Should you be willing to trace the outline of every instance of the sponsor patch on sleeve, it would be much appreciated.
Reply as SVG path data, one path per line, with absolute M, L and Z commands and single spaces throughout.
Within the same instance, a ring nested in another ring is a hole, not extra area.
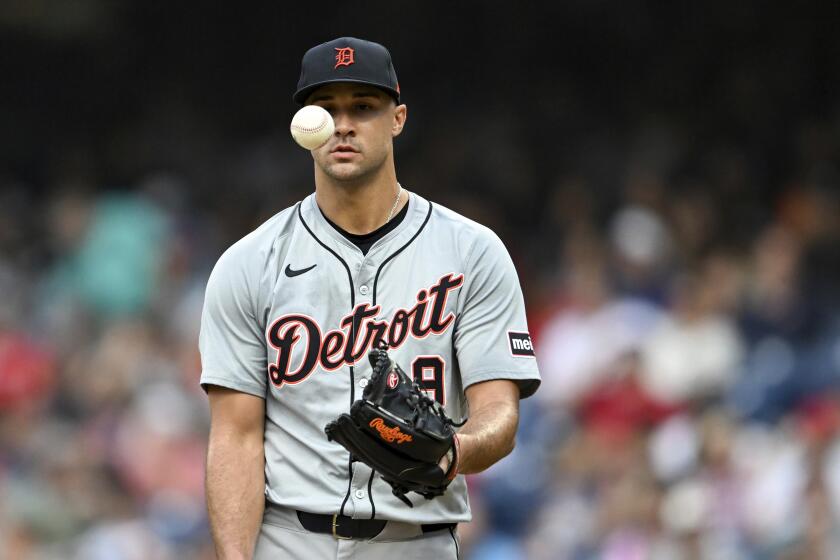
M 530 334 L 526 332 L 509 332 L 508 332 L 511 355 L 520 356 L 533 357 L 535 356 Z

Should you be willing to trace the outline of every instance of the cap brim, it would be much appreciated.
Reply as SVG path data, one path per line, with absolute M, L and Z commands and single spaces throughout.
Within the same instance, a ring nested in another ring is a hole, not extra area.
M 296 92 L 293 96 L 293 101 L 303 106 L 306 100 L 312 92 L 320 87 L 333 83 L 354 83 L 368 85 L 379 89 L 385 92 L 395 99 L 399 105 L 400 100 L 400 96 L 397 91 L 384 85 L 372 83 L 368 81 L 342 78 L 322 81 L 308 86 Z

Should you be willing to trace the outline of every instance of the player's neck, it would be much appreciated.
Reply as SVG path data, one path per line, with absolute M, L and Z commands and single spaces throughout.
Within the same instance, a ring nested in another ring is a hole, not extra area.
M 345 231 L 355 234 L 364 234 L 374 231 L 385 224 L 389 213 L 396 215 L 407 200 L 407 193 L 403 190 L 397 203 L 395 203 L 399 187 L 394 173 L 383 173 L 381 177 L 363 182 L 357 183 L 337 181 L 324 175 L 316 178 L 316 202 L 326 217 Z

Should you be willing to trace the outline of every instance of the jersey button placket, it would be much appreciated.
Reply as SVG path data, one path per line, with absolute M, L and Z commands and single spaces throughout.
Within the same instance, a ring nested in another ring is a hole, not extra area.
M 366 518 L 373 512 L 371 503 L 367 492 L 363 488 L 368 482 L 371 472 L 357 463 L 353 473 L 351 499 L 354 509 L 354 517 Z M 364 259 L 355 265 L 356 272 L 355 283 L 359 295 L 356 299 L 356 305 L 369 304 L 373 296 L 371 268 L 371 263 Z M 369 379 L 360 376 L 357 380 L 357 386 L 363 390 L 368 385 Z M 361 374 L 357 368 L 357 375 Z

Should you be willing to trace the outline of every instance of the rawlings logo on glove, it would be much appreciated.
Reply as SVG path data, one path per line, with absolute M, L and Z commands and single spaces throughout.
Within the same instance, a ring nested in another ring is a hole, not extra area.
M 324 428 L 329 441 L 336 441 L 349 451 L 353 460 L 361 461 L 380 473 L 383 479 L 391 485 L 393 494 L 408 505 L 413 506 L 406 494 L 411 491 L 417 492 L 429 499 L 442 495 L 457 472 L 458 457 L 453 426 L 461 426 L 448 418 L 440 404 L 428 397 L 389 357 L 385 348 L 371 350 L 369 357 L 374 372 L 360 399 L 353 403 L 349 413 L 342 414 Z M 452 454 L 449 470 L 445 472 L 437 464 L 446 453 Z M 392 426 L 386 423 L 383 417 L 387 417 Z
M 385 426 L 383 418 L 376 418 L 370 422 L 369 426 L 375 429 L 383 440 L 390 443 L 396 441 L 397 444 L 413 441 L 412 436 L 401 432 L 398 426 L 391 427 Z

